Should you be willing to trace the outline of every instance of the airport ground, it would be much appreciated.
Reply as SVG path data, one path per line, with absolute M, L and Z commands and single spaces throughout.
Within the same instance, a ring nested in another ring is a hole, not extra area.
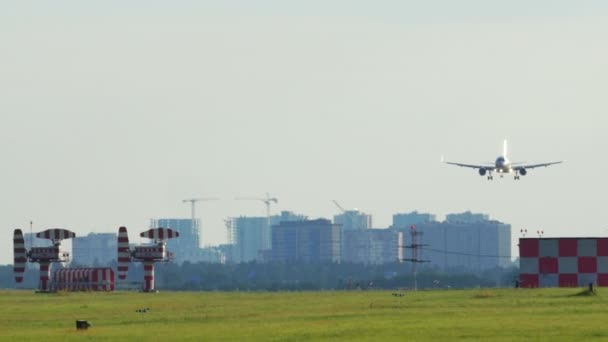
M 401 291 L 241 292 L 169 292 L 151 293 L 125 292 L 102 293 L 94 292 L 39 294 L 24 290 L 0 290 L 0 341 L 56 341 L 86 340 L 131 341 L 139 340 L 160 341 L 189 340 L 255 341 L 356 340 L 382 341 L 387 340 L 507 340 L 608 340 L 608 289 L 599 288 L 592 295 L 582 289 L 493 289 Z M 93 325 L 87 330 L 76 331 L 75 320 L 87 320 Z

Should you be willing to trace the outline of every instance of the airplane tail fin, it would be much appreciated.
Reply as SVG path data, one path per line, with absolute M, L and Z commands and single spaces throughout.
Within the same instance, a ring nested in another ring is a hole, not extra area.
M 503 142 L 503 157 L 507 158 L 505 157 L 507 157 L 508 147 L 506 138 Z

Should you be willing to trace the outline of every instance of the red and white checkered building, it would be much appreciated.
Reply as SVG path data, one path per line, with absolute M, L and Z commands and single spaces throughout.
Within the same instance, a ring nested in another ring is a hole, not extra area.
M 575 287 L 586 286 L 590 283 L 599 286 L 608 286 L 608 238 L 520 238 L 519 243 L 520 267 L 520 286 L 529 288 L 540 287 Z

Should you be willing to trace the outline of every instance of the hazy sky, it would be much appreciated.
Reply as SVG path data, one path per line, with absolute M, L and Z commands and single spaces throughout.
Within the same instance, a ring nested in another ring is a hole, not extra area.
M 216 196 L 222 201 L 201 203 L 197 209 L 203 220 L 203 243 L 216 244 L 226 240 L 223 219 L 229 216 L 266 214 L 263 203 L 233 200 L 235 196 L 262 196 L 267 192 L 280 199 L 272 211 L 289 210 L 315 218 L 337 214 L 332 198 L 347 208 L 357 208 L 373 215 L 374 227 L 388 227 L 395 212 L 424 211 L 440 215 L 472 209 L 513 225 L 513 231 L 543 229 L 546 236 L 608 236 L 606 201 L 608 102 L 608 4 L 604 1 L 290 1 L 268 1 L 54 1 L 0 1 L 0 221 L 0 264 L 12 263 L 12 229 L 28 229 L 32 219 L 35 231 L 61 226 L 82 235 L 92 232 L 116 231 L 119 225 L 129 226 L 132 238 L 148 227 L 150 218 L 190 216 L 190 208 L 182 198 Z M 539 162 L 566 159 L 566 164 L 531 171 L 517 183 L 510 177 L 489 182 L 474 171 L 440 164 L 440 156 L 459 162 L 492 162 L 501 152 L 503 138 L 509 138 L 512 161 Z

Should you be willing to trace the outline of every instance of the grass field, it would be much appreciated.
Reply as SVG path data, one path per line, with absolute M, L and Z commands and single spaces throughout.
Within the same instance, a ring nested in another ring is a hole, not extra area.
M 313 292 L 164 292 L 149 294 L 132 292 L 35 294 L 31 291 L 0 291 L 0 339 L 9 341 L 90 340 L 168 341 L 177 340 L 223 340 L 240 341 L 263 340 L 432 340 L 544 340 L 583 341 L 595 339 L 608 340 L 608 289 L 604 298 L 602 289 L 595 295 L 587 295 L 579 289 L 478 289 L 474 290 L 442 290 L 407 292 L 401 297 L 394 296 L 391 291 Z M 89 320 L 94 325 L 88 331 L 76 331 L 74 321 L 78 319 Z M 150 308 L 144 314 L 135 311 L 142 308 Z

